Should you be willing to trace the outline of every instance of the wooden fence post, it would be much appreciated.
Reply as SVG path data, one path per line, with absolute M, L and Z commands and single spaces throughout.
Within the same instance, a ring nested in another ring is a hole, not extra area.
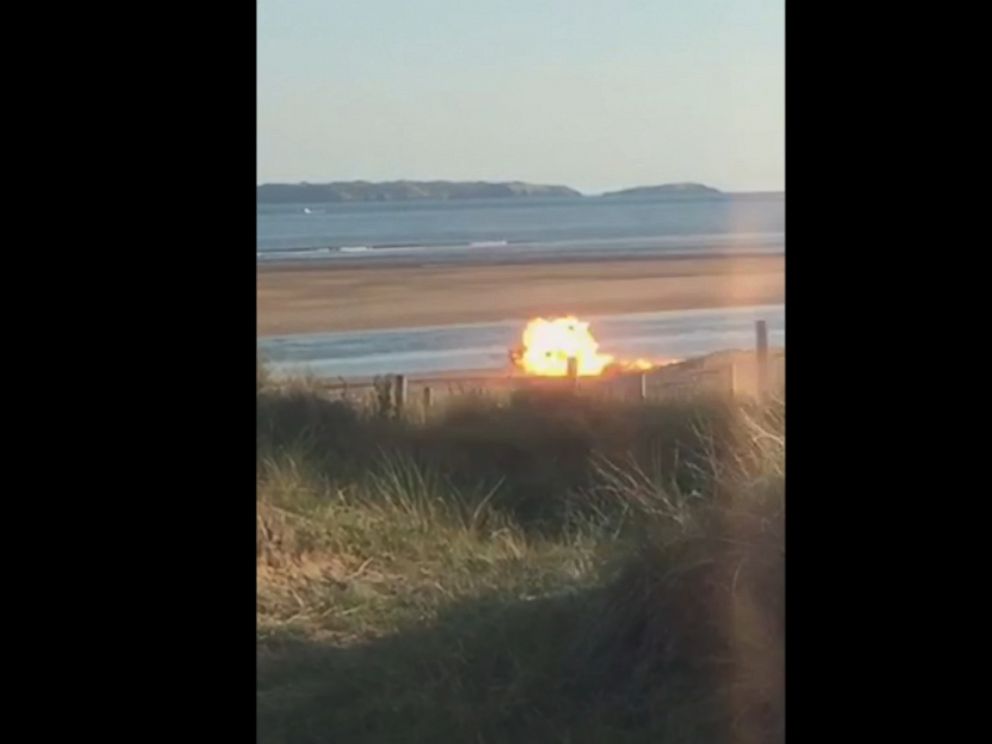
M 399 374 L 394 377 L 394 399 L 395 413 L 397 416 L 401 415 L 406 401 L 408 387 L 406 375 Z
M 767 325 L 764 320 L 758 320 L 756 325 L 757 392 L 759 400 L 764 400 L 767 394 L 768 386 L 768 342 Z
M 431 407 L 432 399 L 432 395 L 430 386 L 425 386 L 422 391 L 423 408 L 426 417 L 426 415 Z
M 384 417 L 390 416 L 393 412 L 393 403 L 394 399 L 393 390 L 393 386 L 394 382 L 391 376 L 386 375 L 373 377 L 372 390 L 372 395 L 377 415 Z

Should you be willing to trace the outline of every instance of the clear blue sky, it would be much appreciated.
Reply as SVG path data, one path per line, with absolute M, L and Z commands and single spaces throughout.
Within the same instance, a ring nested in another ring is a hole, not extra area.
M 784 190 L 784 0 L 258 0 L 258 182 L 409 179 L 510 180 L 565 184 L 589 193 L 628 186 L 695 180 L 727 190 Z

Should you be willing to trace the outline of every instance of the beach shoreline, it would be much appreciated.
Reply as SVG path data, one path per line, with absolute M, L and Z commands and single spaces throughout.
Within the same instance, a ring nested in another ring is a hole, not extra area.
M 431 265 L 380 263 L 336 265 L 330 263 L 258 265 L 257 271 L 257 336 L 267 336 L 486 322 L 572 313 L 582 316 L 772 304 L 784 303 L 784 255 L 677 256 L 613 260 L 602 259 L 520 263 L 439 264 Z

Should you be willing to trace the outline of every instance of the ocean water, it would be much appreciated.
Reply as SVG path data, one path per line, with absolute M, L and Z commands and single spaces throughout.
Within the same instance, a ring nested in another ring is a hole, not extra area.
M 498 322 L 370 331 L 294 335 L 263 338 L 259 340 L 260 349 L 277 375 L 309 373 L 319 377 L 361 377 L 386 373 L 422 374 L 466 370 L 509 370 L 509 349 L 519 343 L 526 318 Z M 599 342 L 602 352 L 629 359 L 641 358 L 658 359 L 687 358 L 725 349 L 753 349 L 755 341 L 755 321 L 764 320 L 768 323 L 769 343 L 774 346 L 785 346 L 785 319 L 783 305 L 688 310 L 589 317 L 592 332 Z
M 654 254 L 755 253 L 782 253 L 784 249 L 784 194 L 740 194 L 696 199 L 600 198 L 516 199 L 334 204 L 257 205 L 257 261 L 416 261 L 420 262 L 561 260 L 571 258 L 642 257 Z
M 740 194 L 689 200 L 605 198 L 519 199 L 305 205 L 259 205 L 257 209 L 257 262 L 320 262 L 378 264 L 517 263 L 688 255 L 785 254 L 784 194 Z M 359 377 L 388 373 L 424 374 L 463 370 L 500 370 L 508 367 L 508 349 L 517 344 L 527 318 L 517 318 L 493 323 L 339 333 L 327 333 L 259 338 L 259 347 L 277 373 L 308 373 L 326 377 Z M 784 307 L 768 306 L 630 314 L 588 318 L 604 352 L 623 358 L 684 358 L 723 349 L 754 347 L 754 320 L 767 320 L 772 344 L 784 345 Z

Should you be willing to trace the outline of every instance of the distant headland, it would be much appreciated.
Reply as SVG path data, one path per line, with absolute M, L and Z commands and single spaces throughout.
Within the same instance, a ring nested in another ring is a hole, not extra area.
M 717 196 L 724 193 L 711 187 L 696 183 L 671 183 L 659 185 L 635 187 L 603 194 L 604 197 L 627 197 L 650 196 L 680 197 Z
M 364 181 L 347 182 L 283 184 L 265 184 L 257 186 L 257 203 L 313 203 L 466 199 L 493 198 L 559 197 L 581 197 L 581 193 L 564 186 L 531 184 L 520 182 L 497 182 L 403 181 L 376 183 Z
M 417 200 L 448 200 L 471 199 L 584 197 L 582 193 L 567 186 L 534 184 L 517 181 L 509 182 L 486 182 L 422 181 L 403 180 L 387 182 L 349 181 L 322 183 L 269 183 L 256 186 L 257 204 L 413 201 Z M 609 198 L 652 197 L 663 199 L 708 198 L 724 196 L 724 192 L 699 183 L 669 183 L 659 185 L 643 186 L 605 193 L 600 196 Z

